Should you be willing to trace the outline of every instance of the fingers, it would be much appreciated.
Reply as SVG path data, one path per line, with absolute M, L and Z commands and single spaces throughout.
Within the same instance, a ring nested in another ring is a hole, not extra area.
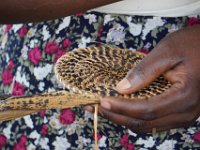
M 82 108 L 87 111 L 93 113 L 94 111 L 94 106 L 88 105 L 84 106 Z
M 182 83 L 176 83 L 176 84 L 172 86 L 169 90 L 165 91 L 163 94 L 155 96 L 146 100 L 139 100 L 141 99 L 135 100 L 130 100 L 122 98 L 112 97 L 108 97 L 101 99 L 101 106 L 104 108 L 113 112 L 135 118 L 147 120 L 151 120 L 160 117 L 174 113 L 187 111 L 189 109 L 193 109 L 194 105 L 192 104 L 196 104 L 198 100 L 193 95 L 193 99 L 192 100 L 190 93 L 189 95 L 184 85 L 178 85 Z M 188 99 L 190 99 L 190 103 L 188 103 Z M 180 106 L 181 103 L 181 108 Z
M 148 124 L 147 121 L 142 120 L 129 117 L 119 114 L 113 112 L 108 110 L 101 107 L 99 107 L 99 114 L 103 117 L 117 124 L 125 126 L 130 129 L 140 130 L 140 127 L 145 126 Z
M 129 94 L 139 90 L 145 87 L 151 83 L 158 77 L 182 61 L 181 60 L 180 58 L 175 58 L 175 56 L 167 53 L 162 53 L 162 50 L 159 49 L 163 48 L 162 46 L 158 46 L 158 48 L 156 48 L 148 55 L 134 68 L 129 71 L 127 75 L 123 80 L 119 82 L 116 88 L 118 92 L 125 94 Z
M 182 127 L 186 127 L 192 124 L 196 119 L 198 115 L 190 115 L 195 113 L 191 112 L 187 113 L 178 113 L 170 115 L 153 120 L 147 121 L 139 119 L 137 119 L 129 117 L 119 114 L 114 113 L 106 109 L 100 107 L 99 110 L 101 115 L 105 118 L 106 118 L 115 123 L 118 124 L 125 126 L 133 131 L 137 133 L 146 133 L 150 132 L 151 133 L 153 128 L 156 128 L 156 131 L 162 131 L 170 129 Z
M 101 107 L 113 112 L 114 113 L 120 114 L 131 117 L 142 119 L 142 115 L 148 113 L 149 106 L 149 102 L 145 100 L 131 100 L 123 98 L 115 97 L 107 97 L 103 99 L 101 99 Z

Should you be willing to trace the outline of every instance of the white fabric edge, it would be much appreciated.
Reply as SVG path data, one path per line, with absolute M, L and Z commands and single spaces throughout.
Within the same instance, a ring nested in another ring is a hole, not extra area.
M 177 8 L 167 9 L 163 10 L 147 11 L 134 11 L 130 12 L 129 10 L 125 11 L 126 10 L 116 12 L 115 10 L 110 10 L 104 9 L 104 7 L 93 9 L 91 10 L 94 11 L 106 13 L 119 14 L 135 15 L 148 16 L 152 16 L 169 17 L 176 17 L 191 16 L 200 14 L 200 1 L 193 3 L 186 6 L 181 6 Z

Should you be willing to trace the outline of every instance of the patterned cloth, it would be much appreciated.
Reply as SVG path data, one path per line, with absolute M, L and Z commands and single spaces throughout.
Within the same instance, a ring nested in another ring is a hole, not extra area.
M 146 53 L 152 50 L 159 41 L 169 33 L 173 32 L 185 26 L 189 26 L 199 23 L 198 17 L 165 18 L 157 17 L 146 17 L 119 15 L 113 15 L 93 12 L 83 13 L 61 19 L 35 24 L 34 23 L 13 25 L 0 25 L 0 62 L 1 66 L 0 71 L 0 94 L 22 95 L 40 93 L 46 91 L 53 91 L 62 89 L 61 85 L 56 81 L 53 70 L 54 65 L 57 59 L 63 54 L 76 48 L 83 48 L 87 46 L 97 46 L 105 44 L 140 51 Z M 5 150 L 54 150 L 75 150 L 79 149 L 89 150 L 94 148 L 93 115 L 79 108 L 73 109 L 55 110 L 43 110 L 38 113 L 10 121 L 0 123 L 0 149 Z M 200 127 L 200 122 L 197 120 L 195 124 L 189 128 L 185 129 L 176 129 L 166 132 L 158 133 L 153 136 L 150 134 L 136 134 L 122 126 L 114 124 L 103 118 L 99 118 L 98 130 L 99 146 L 101 150 L 132 150 L 136 149 L 143 150 L 156 149 L 160 150 L 185 149 L 200 149 L 200 134 L 198 131 Z

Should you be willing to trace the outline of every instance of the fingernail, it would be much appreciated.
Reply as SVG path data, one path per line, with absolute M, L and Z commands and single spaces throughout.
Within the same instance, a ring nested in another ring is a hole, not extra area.
M 111 109 L 111 104 L 110 103 L 105 101 L 101 101 L 101 107 L 102 107 L 109 110 Z
M 131 86 L 130 82 L 125 78 L 117 84 L 117 89 L 123 89 L 121 90 L 129 89 Z
M 91 106 L 84 106 L 84 108 L 83 106 L 84 110 L 91 112 L 93 111 L 93 107 Z

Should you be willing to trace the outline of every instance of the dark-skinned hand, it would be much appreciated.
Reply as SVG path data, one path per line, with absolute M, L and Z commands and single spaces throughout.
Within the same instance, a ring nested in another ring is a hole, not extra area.
M 158 77 L 162 75 L 172 83 L 172 87 L 160 95 L 144 100 L 133 100 L 115 97 L 106 97 L 101 99 L 101 104 L 98 112 L 104 117 L 118 124 L 123 125 L 135 132 L 152 132 L 153 127 L 158 131 L 168 130 L 173 128 L 186 127 L 194 123 L 199 116 L 200 110 L 200 25 L 195 25 L 197 26 L 188 27 L 170 34 L 160 41 L 153 51 L 146 56 L 137 67 L 129 71 L 127 75 L 116 87 L 119 93 L 131 93 L 139 90 L 147 86 Z

